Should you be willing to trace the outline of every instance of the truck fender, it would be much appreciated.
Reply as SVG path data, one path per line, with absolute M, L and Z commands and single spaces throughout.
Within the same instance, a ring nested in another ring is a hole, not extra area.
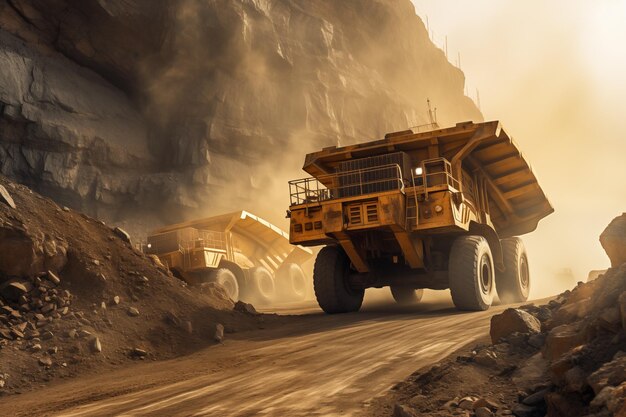
M 503 252 L 499 236 L 495 230 L 490 226 L 473 221 L 471 220 L 469 230 L 470 234 L 475 235 L 479 235 L 485 238 L 487 241 L 491 250 L 495 268 L 502 273 L 505 269 L 503 261 Z

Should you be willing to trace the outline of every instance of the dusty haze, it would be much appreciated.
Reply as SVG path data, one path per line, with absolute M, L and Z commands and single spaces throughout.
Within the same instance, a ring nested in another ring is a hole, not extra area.
M 461 68 L 466 74 L 469 95 L 475 97 L 475 89 L 479 88 L 482 111 L 486 120 L 499 119 L 516 140 L 533 166 L 541 184 L 555 207 L 556 213 L 541 221 L 537 231 L 525 237 L 535 278 L 547 278 L 562 268 L 570 267 L 577 279 L 585 279 L 589 270 L 609 267 L 608 260 L 598 242 L 598 236 L 611 219 L 626 210 L 626 179 L 623 99 L 626 95 L 626 52 L 622 46 L 626 35 L 626 2 L 614 0 L 593 2 L 581 1 L 552 1 L 498 2 L 483 0 L 470 2 L 413 0 L 418 15 L 429 22 L 436 44 L 443 47 L 447 33 L 450 62 L 457 62 L 457 51 L 461 51 Z M 534 296 L 547 287 L 536 280 Z

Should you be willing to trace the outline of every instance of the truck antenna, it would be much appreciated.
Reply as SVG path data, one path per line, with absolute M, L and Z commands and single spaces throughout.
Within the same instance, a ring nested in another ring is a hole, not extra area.
M 437 113 L 437 108 L 432 109 L 430 100 L 428 97 L 427 99 L 428 114 L 429 120 L 431 125 L 437 125 L 437 116 L 436 111 Z

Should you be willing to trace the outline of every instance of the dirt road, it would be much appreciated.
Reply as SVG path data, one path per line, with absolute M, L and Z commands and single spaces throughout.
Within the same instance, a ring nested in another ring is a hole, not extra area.
M 346 416 L 367 414 L 368 401 L 381 394 L 419 368 L 431 364 L 476 338 L 487 334 L 490 316 L 500 311 L 505 307 L 493 307 L 487 312 L 457 313 L 448 301 L 426 301 L 418 306 L 403 308 L 388 304 L 371 304 L 358 314 L 325 316 L 312 304 L 302 307 L 283 307 L 278 313 L 302 314 L 280 328 L 230 335 L 223 345 L 202 350 L 184 358 L 156 363 L 143 363 L 130 368 L 65 383 L 1 400 L 3 415 L 124 416 L 251 416 L 255 415 L 274 416 Z

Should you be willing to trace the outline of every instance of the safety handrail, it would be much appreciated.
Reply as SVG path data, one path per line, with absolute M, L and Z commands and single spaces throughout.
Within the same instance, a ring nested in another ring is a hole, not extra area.
M 397 163 L 382 166 L 346 171 L 289 181 L 291 205 L 314 204 L 338 198 L 358 196 L 385 191 L 397 190 L 404 192 L 404 182 L 401 168 Z M 387 172 L 392 173 L 387 176 Z

